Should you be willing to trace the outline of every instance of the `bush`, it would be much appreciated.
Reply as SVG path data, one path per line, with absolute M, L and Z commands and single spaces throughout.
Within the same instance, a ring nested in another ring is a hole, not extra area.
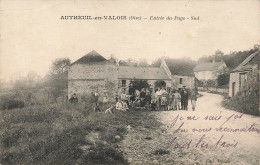
M 227 108 L 230 109 L 238 111 L 243 113 L 250 114 L 255 116 L 259 116 L 259 89 L 258 82 L 252 82 L 248 84 L 248 88 L 244 89 L 243 89 L 236 94 L 235 96 L 230 99 L 227 99 L 222 102 L 222 105 Z
M 115 148 L 114 146 L 112 149 L 112 147 L 105 144 L 100 143 L 95 147 L 91 147 L 89 152 L 84 155 L 80 161 L 83 163 L 84 162 L 90 164 L 128 164 L 128 163 L 124 158 L 122 154 L 123 153 L 118 152 Z
M 15 97 L 14 95 L 3 95 L 5 96 L 1 96 L 0 101 L 0 109 L 4 110 L 7 109 L 21 108 L 24 107 L 24 103 L 25 104 L 23 100 Z
M 226 73 L 219 75 L 217 79 L 217 83 L 219 87 L 220 86 L 227 85 L 229 82 L 230 74 L 229 73 Z

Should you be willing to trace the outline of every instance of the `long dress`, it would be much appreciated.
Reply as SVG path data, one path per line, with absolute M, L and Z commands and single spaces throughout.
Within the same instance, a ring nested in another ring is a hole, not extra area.
M 161 91 L 163 92 L 161 98 L 161 104 L 162 106 L 166 106 L 167 104 L 167 92 L 165 91 Z

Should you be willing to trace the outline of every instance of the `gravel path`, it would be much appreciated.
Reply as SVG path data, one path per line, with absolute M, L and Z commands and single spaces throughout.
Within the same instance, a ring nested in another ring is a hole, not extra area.
M 260 134 L 256 132 L 260 127 L 260 118 L 243 114 L 223 108 L 220 104 L 223 98 L 222 96 L 203 92 L 203 96 L 198 99 L 196 110 L 192 112 L 190 106 L 188 111 L 171 111 L 151 112 L 152 115 L 156 115 L 157 118 L 163 125 L 157 128 L 152 128 L 140 126 L 137 128 L 130 130 L 121 144 L 121 150 L 123 151 L 125 158 L 129 160 L 130 164 L 213 164 L 253 164 L 258 165 L 260 157 Z M 215 129 L 221 127 L 221 125 L 229 131 L 220 131 Z M 231 132 L 230 129 L 237 129 L 236 132 Z M 192 119 L 188 120 L 189 115 Z M 180 127 L 178 132 L 175 131 Z

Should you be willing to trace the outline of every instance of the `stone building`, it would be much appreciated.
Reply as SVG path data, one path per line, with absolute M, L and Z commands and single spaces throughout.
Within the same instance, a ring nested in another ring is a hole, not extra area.
M 150 85 L 151 90 L 154 92 L 157 87 L 156 84 L 157 81 L 163 81 L 165 84 L 167 89 L 167 87 L 171 87 L 171 80 L 166 73 L 164 69 L 164 68 L 145 67 L 144 67 L 122 66 L 118 66 L 118 71 L 117 76 L 119 88 L 124 88 L 127 90 L 131 81 L 136 80 L 147 80 L 149 85 Z
M 93 92 L 98 92 L 101 96 L 106 94 L 114 96 L 119 90 L 124 89 L 128 90 L 129 85 L 131 81 L 136 80 L 146 80 L 150 86 L 151 90 L 154 92 L 157 87 L 158 82 L 163 82 L 166 88 L 176 88 L 174 89 L 182 88 L 184 84 L 187 88 L 194 89 L 194 85 L 195 81 L 194 76 L 192 69 L 188 71 L 176 71 L 176 67 L 172 66 L 169 61 L 163 59 L 160 67 L 148 67 L 126 66 L 119 66 L 115 61 L 111 61 L 106 59 L 95 51 L 92 51 L 78 60 L 71 64 L 70 68 L 68 72 L 68 97 L 69 99 L 75 92 L 80 98 Z
M 171 87 L 175 89 L 179 89 L 183 87 L 184 86 L 189 89 L 191 90 L 195 89 L 195 77 L 193 72 L 193 68 L 191 64 L 183 62 L 179 62 L 175 60 L 171 59 L 162 59 L 161 62 L 161 68 L 162 66 L 165 70 L 167 74 L 171 79 Z
M 225 62 L 221 61 L 222 62 L 215 62 L 215 60 L 214 59 L 212 63 L 203 63 L 197 64 L 193 71 L 194 71 L 195 77 L 199 80 L 203 82 L 203 81 L 212 80 L 216 80 L 218 76 L 219 75 L 226 72 L 228 70 L 226 65 Z
M 259 71 L 260 55 L 260 51 L 259 50 L 249 56 L 240 64 L 233 70 L 232 70 L 230 74 L 229 89 L 229 97 L 232 97 L 236 95 L 240 90 L 246 86 L 249 81 L 258 82 L 259 82 L 259 76 L 260 72 Z
M 109 88 L 115 88 L 115 84 L 117 83 L 117 70 L 116 65 L 112 62 L 106 59 L 95 51 L 92 51 L 75 62 L 71 64 L 71 65 L 68 72 L 68 98 L 69 98 L 75 93 L 79 96 L 81 97 L 90 93 L 91 92 L 97 92 L 101 93 L 105 91 L 107 85 L 112 84 Z

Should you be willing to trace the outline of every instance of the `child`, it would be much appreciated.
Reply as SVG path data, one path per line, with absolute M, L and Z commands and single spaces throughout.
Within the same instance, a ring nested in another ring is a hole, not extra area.
M 160 87 L 158 87 L 158 89 L 156 91 L 155 96 L 156 102 L 156 106 L 157 108 L 155 109 L 160 110 L 161 106 L 161 96 Z
M 180 93 L 176 90 L 174 92 L 174 97 L 173 95 L 174 99 L 173 103 L 174 101 L 173 105 L 174 103 L 174 109 L 179 110 L 180 110 L 181 106 L 180 104 L 181 98 L 181 97 Z
M 99 104 L 99 93 L 97 92 L 91 92 L 92 101 L 94 102 L 94 111 L 100 111 Z
M 118 102 L 116 104 L 116 109 L 119 110 L 126 111 L 126 109 L 128 109 L 127 105 L 124 101 L 123 102 L 119 96 Z
M 166 110 L 167 108 L 167 96 L 168 94 L 164 88 L 161 90 L 162 95 L 161 96 L 161 104 L 162 110 Z
M 152 110 L 156 110 L 156 103 L 157 101 L 154 95 L 151 100 L 151 106 Z

